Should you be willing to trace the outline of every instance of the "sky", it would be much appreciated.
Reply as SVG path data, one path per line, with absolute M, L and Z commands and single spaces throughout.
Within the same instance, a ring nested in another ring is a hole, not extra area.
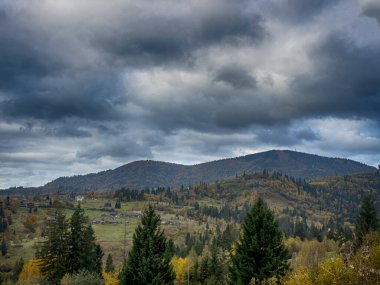
M 108 0 L 0 0 L 0 189 L 15 186 L 40 186 L 58 177 L 96 172 L 116 167 L 132 161 L 149 159 L 185 164 L 192 164 L 275 149 L 287 149 L 334 157 L 345 157 L 375 166 L 380 163 L 380 1 L 376 0 L 233 0 Z

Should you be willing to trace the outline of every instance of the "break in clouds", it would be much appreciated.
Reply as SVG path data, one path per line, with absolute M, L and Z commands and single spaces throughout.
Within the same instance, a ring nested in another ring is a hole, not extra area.
M 115 167 L 136 159 L 151 159 L 190 164 L 226 157 L 232 157 L 272 149 L 291 149 L 337 157 L 347 157 L 375 166 L 380 160 L 380 6 L 378 0 L 314 1 L 292 0 L 254 0 L 125 1 L 1 0 L 0 5 L 0 164 L 1 168 L 0 187 L 41 185 L 59 176 L 93 172 Z

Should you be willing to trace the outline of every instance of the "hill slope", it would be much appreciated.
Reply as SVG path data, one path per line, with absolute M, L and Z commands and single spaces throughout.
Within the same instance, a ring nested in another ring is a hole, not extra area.
M 235 176 L 244 172 L 250 173 L 265 170 L 282 172 L 294 177 L 301 177 L 305 179 L 314 179 L 337 175 L 368 172 L 374 172 L 375 168 L 361 163 L 350 160 L 337 158 L 330 158 L 298 152 L 282 150 L 273 150 L 265 152 L 229 159 L 226 159 L 190 166 L 154 161 L 138 161 L 127 164 L 113 170 L 109 170 L 98 173 L 71 177 L 61 177 L 47 184 L 43 188 L 47 190 L 59 189 L 72 191 L 95 190 L 104 190 L 117 189 L 123 187 L 135 188 L 156 187 L 174 187 L 182 185 L 190 185 L 201 182 L 210 182 Z
M 246 174 L 212 183 L 206 184 L 193 185 L 191 189 L 186 191 L 182 191 L 183 195 L 191 197 L 193 201 L 198 201 L 206 197 L 232 205 L 232 208 L 246 204 L 253 203 L 255 196 L 259 195 L 267 201 L 271 206 L 279 209 L 288 208 L 298 209 L 305 213 L 310 217 L 315 216 L 333 216 L 335 220 L 347 221 L 354 222 L 357 216 L 360 204 L 365 193 L 371 193 L 377 208 L 380 203 L 380 173 L 375 172 L 338 176 L 334 176 L 326 178 L 309 181 L 309 182 L 288 177 L 275 172 L 262 172 L 260 173 Z

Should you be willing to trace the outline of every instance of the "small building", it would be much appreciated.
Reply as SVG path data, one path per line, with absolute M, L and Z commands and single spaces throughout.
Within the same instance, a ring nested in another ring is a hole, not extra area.
M 82 195 L 79 195 L 75 196 L 75 201 L 80 202 L 82 202 L 84 200 L 84 196 Z

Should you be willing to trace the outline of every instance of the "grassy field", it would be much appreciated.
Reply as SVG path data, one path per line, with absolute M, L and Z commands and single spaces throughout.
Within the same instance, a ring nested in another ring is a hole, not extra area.
M 135 229 L 140 222 L 140 217 L 132 215 L 140 214 L 150 202 L 134 202 L 122 203 L 122 208 L 112 212 L 113 208 L 104 211 L 103 207 L 106 202 L 110 202 L 113 207 L 116 201 L 111 199 L 99 198 L 82 200 L 81 205 L 92 224 L 97 240 L 100 244 L 105 254 L 104 260 L 109 253 L 113 256 L 115 264 L 121 264 L 132 245 L 132 240 Z M 32 259 L 35 255 L 36 249 L 45 240 L 41 235 L 46 217 L 54 214 L 54 209 L 39 208 L 37 212 L 30 214 L 27 208 L 18 208 L 17 213 L 12 215 L 13 219 L 13 223 L 10 227 L 10 233 L 16 233 L 6 238 L 13 241 L 8 245 L 8 255 L 5 257 L 0 256 L 0 264 L 8 264 L 12 266 L 21 256 L 25 260 Z M 203 232 L 205 229 L 205 223 L 201 223 L 190 219 L 186 217 L 186 209 L 175 208 L 170 207 L 162 211 L 158 211 L 161 217 L 162 222 L 161 227 L 165 232 L 166 236 L 174 241 L 178 246 L 184 242 L 184 237 L 187 232 L 194 233 Z M 35 232 L 28 231 L 23 224 L 30 215 L 35 215 L 37 221 L 36 223 Z M 199 203 L 207 205 L 219 206 L 219 203 L 211 199 L 207 198 Z M 74 210 L 72 209 L 65 209 L 66 218 L 70 218 Z M 213 221 L 210 221 L 210 227 L 213 227 Z M 78 202 L 73 202 L 75 206 Z

